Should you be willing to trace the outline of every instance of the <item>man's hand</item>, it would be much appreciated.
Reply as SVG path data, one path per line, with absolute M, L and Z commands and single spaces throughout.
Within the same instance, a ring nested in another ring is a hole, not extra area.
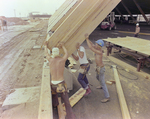
M 58 48 L 62 48 L 64 46 L 64 42 L 60 42 L 58 45 Z
M 87 32 L 85 35 L 85 38 L 86 40 L 89 39 L 89 36 Z
M 48 41 L 45 41 L 44 45 L 47 46 L 48 45 Z
M 80 46 L 79 42 L 77 42 L 76 47 L 77 51 L 80 47 Z

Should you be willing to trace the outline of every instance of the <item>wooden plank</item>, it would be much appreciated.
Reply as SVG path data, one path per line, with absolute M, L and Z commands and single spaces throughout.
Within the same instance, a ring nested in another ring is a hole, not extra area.
M 69 99 L 71 107 L 72 107 L 82 98 L 86 91 L 87 90 L 85 90 L 82 88 L 80 88 L 76 93 L 72 95 Z M 64 111 L 65 113 L 65 107 L 64 103 L 62 104 Z
M 58 21 L 70 10 L 73 6 L 73 5 L 77 3 L 77 0 L 68 0 L 70 1 L 67 0 L 65 3 L 67 4 L 63 4 L 62 7 L 59 8 L 54 14 L 54 16 L 53 14 L 51 20 L 49 20 L 48 28 L 47 32 L 49 32 L 55 24 L 57 24 Z
M 49 48 L 53 47 L 54 46 L 60 41 L 66 40 L 65 41 L 65 45 L 69 52 L 70 55 L 75 49 L 75 42 L 77 42 L 82 43 L 84 40 L 85 39 L 84 36 L 85 33 L 89 33 L 90 34 L 97 26 L 109 13 L 120 1 L 121 0 L 113 0 L 115 1 L 107 0 L 102 0 L 99 6 L 95 7 L 96 8 L 88 18 L 80 25 L 78 25 L 79 21 L 82 19 L 84 15 L 82 14 L 82 18 L 81 16 L 79 20 L 78 18 L 74 25 L 72 26 L 71 26 L 72 24 L 69 23 L 73 23 L 74 23 L 74 19 L 76 20 L 77 19 L 75 17 L 73 20 L 71 19 L 73 17 L 69 16 L 69 17 L 71 20 L 71 21 L 64 24 L 66 24 L 63 28 L 61 24 L 61 29 L 59 32 L 58 28 L 57 30 L 52 36 L 49 40 Z M 72 35 L 68 34 L 70 36 L 66 36 L 66 34 L 71 30 Z M 87 12 L 85 14 L 90 11 L 89 10 L 90 8 L 86 7 L 89 9 L 83 12 Z M 59 40 L 63 38 L 64 37 L 66 38 L 62 40 Z M 74 15 L 72 12 L 72 16 L 74 17 Z M 66 28 L 66 29 L 65 31 L 64 28 Z M 68 26 L 68 23 L 70 24 Z M 66 27 L 67 27 L 69 28 L 67 29 Z M 73 27 L 76 26 L 78 27 Z M 60 32 L 62 32 L 63 30 L 63 33 Z M 95 0 L 94 2 L 96 2 Z M 76 29 L 73 29 L 74 28 Z
M 146 55 L 150 55 L 150 41 L 148 40 L 143 39 L 134 37 L 127 37 L 119 38 L 121 37 L 117 38 L 113 38 L 103 39 L 105 41 L 110 42 L 114 44 L 119 45 L 123 47 L 128 48 L 135 51 L 142 53 Z
M 114 73 L 114 78 L 116 82 L 116 87 L 119 100 L 122 113 L 122 115 L 123 119 L 131 119 L 127 105 L 124 95 L 121 85 L 120 81 L 116 67 L 116 65 L 112 65 Z
M 58 111 L 59 119 L 65 119 L 65 115 L 63 109 L 63 107 L 61 101 L 61 97 L 58 97 L 59 106 L 58 104 L 57 108 L 58 106 Z
M 50 83 L 50 70 L 47 65 L 43 65 L 43 69 L 42 78 L 41 87 L 40 102 L 39 108 L 38 119 L 53 119 L 52 104 L 51 92 Z

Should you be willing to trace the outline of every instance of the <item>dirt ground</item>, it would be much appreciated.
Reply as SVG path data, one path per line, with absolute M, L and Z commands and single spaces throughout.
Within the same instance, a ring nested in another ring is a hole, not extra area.
M 7 42 L 0 47 L 0 63 L 3 68 L 0 72 L 1 77 L 0 80 L 0 102 L 3 102 L 6 98 L 10 94 L 17 88 L 37 87 L 41 85 L 42 73 L 43 60 L 44 55 L 44 51 L 40 49 L 33 49 L 33 46 L 41 45 L 45 39 L 48 20 L 41 20 L 39 24 L 24 32 L 14 37 L 8 42 Z M 105 54 L 103 58 L 106 70 L 105 75 L 105 81 L 114 80 L 114 75 L 112 70 L 111 65 L 117 65 L 118 70 L 119 76 L 122 86 L 127 103 L 129 110 L 130 115 L 132 119 L 148 119 L 150 116 L 149 112 L 150 110 L 150 86 L 150 79 L 146 79 L 137 72 L 133 71 L 127 72 L 122 65 L 123 64 L 118 65 L 115 61 L 111 61 Z M 84 41 L 82 45 L 86 48 L 87 55 L 93 62 L 87 76 L 91 85 L 92 93 L 87 96 L 82 98 L 73 108 L 73 110 L 77 118 L 78 119 L 121 119 L 122 117 L 117 93 L 115 84 L 111 85 L 107 85 L 110 94 L 111 100 L 107 103 L 101 103 L 100 100 L 104 98 L 103 90 L 95 88 L 100 84 L 95 77 L 95 63 L 93 58 L 93 54 Z M 34 101 L 21 104 L 17 105 L 13 107 L 6 107 L 4 111 L 1 106 L 0 110 L 0 119 L 38 119 L 39 98 L 40 94 L 40 89 L 39 89 L 35 98 Z M 90 39 L 94 44 L 94 41 L 101 38 L 102 39 L 109 37 L 116 37 L 133 36 L 133 34 L 127 34 L 118 32 L 121 30 L 134 31 L 134 25 L 117 25 L 118 29 L 113 31 L 109 31 L 105 30 L 103 31 L 98 28 L 90 35 Z M 127 56 L 123 53 L 114 53 L 109 57 L 115 57 L 135 67 L 137 63 L 131 56 Z M 81 87 L 77 80 L 73 80 L 73 90 L 70 91 L 69 96 L 73 95 L 80 87 Z M 142 26 L 142 32 L 148 31 L 148 34 L 150 30 L 147 26 Z M 150 40 L 149 36 L 140 35 L 140 37 L 145 39 Z M 150 73 L 150 68 L 144 67 L 143 71 Z M 76 70 L 79 66 L 78 61 L 74 67 Z M 73 74 L 77 78 L 78 74 L 77 72 Z M 103 48 L 106 55 L 106 47 Z M 54 118 L 58 118 L 55 115 Z

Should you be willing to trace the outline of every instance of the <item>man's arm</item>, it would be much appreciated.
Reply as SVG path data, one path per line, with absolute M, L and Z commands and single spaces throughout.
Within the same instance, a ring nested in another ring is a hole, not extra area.
M 45 45 L 45 52 L 47 60 L 49 60 L 51 58 L 49 53 L 48 52 L 48 47 L 47 49 L 48 42 L 46 40 Z
M 73 54 L 72 53 L 72 57 L 77 61 L 79 60 L 79 57 Z
M 60 43 L 59 46 L 60 48 L 61 46 L 64 51 L 64 54 L 63 59 L 66 60 L 68 59 L 68 52 L 64 45 L 64 43 Z
M 94 45 L 89 39 L 89 35 L 87 34 L 85 34 L 85 38 L 87 42 L 89 48 L 94 52 L 98 54 L 101 54 L 102 52 L 102 50 L 99 50 L 95 49 Z

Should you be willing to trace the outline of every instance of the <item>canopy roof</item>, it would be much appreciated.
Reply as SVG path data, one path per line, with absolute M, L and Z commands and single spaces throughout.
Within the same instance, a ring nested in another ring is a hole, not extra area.
M 122 2 L 119 3 L 116 7 L 122 14 L 123 15 L 128 15 L 129 14 L 125 8 L 122 3 L 123 2 L 124 4 L 129 10 L 132 14 L 137 14 L 135 15 L 140 14 L 141 14 L 140 10 L 139 10 L 134 1 L 138 2 L 137 3 L 141 8 L 145 14 L 150 14 L 150 0 L 122 0 Z M 116 9 L 112 10 L 114 11 L 116 15 L 119 15 L 118 11 Z

